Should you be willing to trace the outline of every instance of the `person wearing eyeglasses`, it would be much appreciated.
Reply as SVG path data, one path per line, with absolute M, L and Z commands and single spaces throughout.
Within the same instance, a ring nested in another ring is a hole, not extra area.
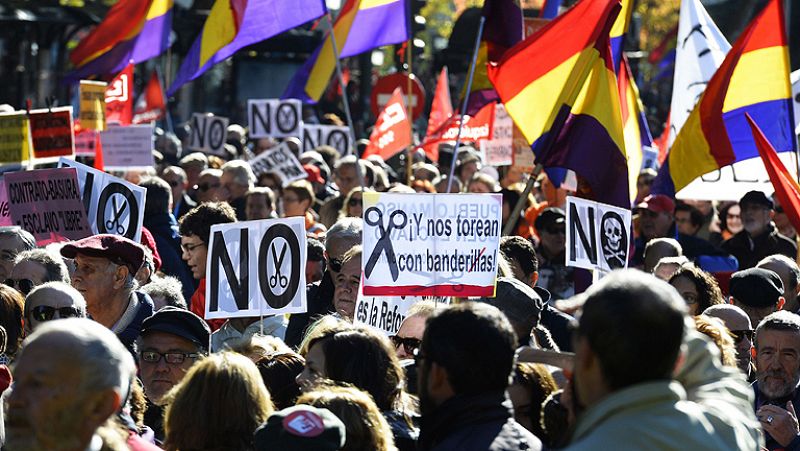
M 17 255 L 14 265 L 7 279 L 2 282 L 6 285 L 16 289 L 24 296 L 28 295 L 33 288 L 44 283 L 49 282 L 57 281 L 69 283 L 69 276 L 67 268 L 60 256 L 56 256 L 44 249 L 32 249 L 34 250 L 25 251 Z
M 737 358 L 737 366 L 744 374 L 747 379 L 751 381 L 755 374 L 755 369 L 752 362 L 752 350 L 753 328 L 749 318 L 745 312 L 739 307 L 729 304 L 719 304 L 711 306 L 701 313 L 707 316 L 716 318 L 722 321 L 729 331 L 734 340 Z
M 170 166 L 165 168 L 160 177 L 168 183 L 171 187 L 173 203 L 172 211 L 174 218 L 179 219 L 198 204 L 188 195 L 187 189 L 188 187 L 188 180 L 186 172 L 182 168 L 175 166 Z
M 197 183 L 194 187 L 198 205 L 205 202 L 212 202 L 222 200 L 219 192 L 222 185 L 221 184 L 220 179 L 222 175 L 222 171 L 218 169 L 206 169 L 202 171 L 198 177 Z
M 395 335 L 389 337 L 394 346 L 399 359 L 413 359 L 414 352 L 418 349 L 425 329 L 426 320 L 435 313 L 436 305 L 433 301 L 419 301 L 409 308 L 404 319 Z
M 70 285 L 63 282 L 55 281 L 42 284 L 32 289 L 25 299 L 24 309 L 25 327 L 25 334 L 28 335 L 34 331 L 42 324 L 48 321 L 67 318 L 83 318 L 87 317 L 86 302 L 82 294 Z
M 281 197 L 281 203 L 283 211 L 283 217 L 303 217 L 305 220 L 305 225 L 306 233 L 313 237 L 317 237 L 326 232 L 327 228 L 319 222 L 315 212 L 312 208 L 314 204 L 314 193 L 311 184 L 306 180 L 299 180 L 289 184 L 283 189 Z
M 189 311 L 175 307 L 167 306 L 158 311 L 151 317 L 144 321 L 141 335 L 137 341 L 137 354 L 139 362 L 139 372 L 145 394 L 149 402 L 145 415 L 145 424 L 154 431 L 156 439 L 160 442 L 164 440 L 163 415 L 167 393 L 176 385 L 181 382 L 188 371 L 194 364 L 208 354 L 210 334 L 210 329 L 203 319 Z

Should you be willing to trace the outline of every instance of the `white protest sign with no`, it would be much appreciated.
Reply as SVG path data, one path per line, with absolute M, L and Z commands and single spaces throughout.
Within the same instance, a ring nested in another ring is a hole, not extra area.
M 250 221 L 215 225 L 211 227 L 206 274 L 206 319 L 242 317 L 252 317 L 290 313 L 301 313 L 307 311 L 305 270 L 307 249 L 304 218 L 287 218 L 289 219 Z
M 118 126 L 109 126 L 107 130 L 100 133 L 105 170 L 125 170 L 135 168 L 151 168 L 155 166 L 153 154 L 153 127 L 151 123 L 142 125 Z
M 631 214 L 630 210 L 575 197 L 567 196 L 566 226 L 566 266 L 578 267 L 593 270 L 611 271 L 615 269 L 627 267 L 630 247 L 629 242 L 631 227 Z
M 312 150 L 322 145 L 328 145 L 335 148 L 343 155 L 348 154 L 352 146 L 350 139 L 350 132 L 348 127 L 344 126 L 322 125 L 317 125 L 303 124 L 303 152 Z
M 58 167 L 72 167 L 76 169 L 82 199 L 93 234 L 101 234 L 106 233 L 124 236 L 136 242 L 140 242 L 145 207 L 146 189 L 85 165 L 62 157 L 59 161 Z
M 284 187 L 296 180 L 305 179 L 307 174 L 299 161 L 295 156 L 286 143 L 281 143 L 280 145 L 269 149 L 263 152 L 249 162 L 256 177 L 260 177 L 263 173 L 272 173 L 278 175 L 281 180 Z
M 248 104 L 248 114 L 249 134 L 250 138 L 281 137 L 300 137 L 303 128 L 302 103 L 297 99 L 249 99 Z
M 366 296 L 493 296 L 496 282 L 498 248 L 501 232 L 502 198 L 501 194 L 422 194 L 364 193 L 364 221 L 362 266 L 364 273 L 363 291 Z
M 220 155 L 224 155 L 224 147 L 227 137 L 228 118 L 198 113 L 192 115 L 191 124 L 190 149 Z

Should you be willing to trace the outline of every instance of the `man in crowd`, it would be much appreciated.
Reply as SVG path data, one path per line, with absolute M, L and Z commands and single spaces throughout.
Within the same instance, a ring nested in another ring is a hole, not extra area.
M 45 283 L 36 287 L 26 296 L 23 315 L 25 321 L 24 328 L 27 336 L 42 324 L 48 321 L 73 317 L 85 318 L 87 315 L 86 302 L 81 293 L 67 283 L 57 281 Z
M 644 260 L 644 264 L 643 271 L 652 274 L 656 266 L 663 258 L 672 257 L 679 257 L 683 255 L 683 252 L 680 244 L 673 238 L 655 238 L 646 243 L 643 256 Z
M 776 254 L 765 258 L 759 261 L 756 267 L 774 271 L 781 279 L 784 288 L 783 295 L 785 302 L 783 309 L 797 314 L 800 309 L 800 303 L 798 300 L 798 293 L 800 293 L 800 268 L 794 260 L 783 255 Z
M 536 248 L 538 264 L 538 284 L 550 292 L 554 300 L 565 299 L 573 295 L 575 291 L 573 276 L 573 268 L 567 267 L 565 262 L 566 254 L 566 232 L 565 213 L 562 209 L 555 207 L 549 207 L 541 212 L 535 221 L 536 232 L 540 240 L 539 244 Z
M 12 450 L 100 450 L 104 440 L 98 433 L 107 420 L 118 411 L 127 398 L 136 369 L 131 355 L 113 334 L 99 324 L 86 319 L 68 319 L 43 325 L 27 339 L 17 359 L 14 374 L 14 386 L 8 398 L 7 437 L 5 448 Z
M 396 334 L 390 337 L 399 359 L 412 359 L 415 351 L 419 348 L 424 332 L 427 320 L 436 312 L 437 306 L 433 301 L 418 301 L 410 307 Z M 438 308 L 445 308 L 445 306 L 438 306 Z
M 119 235 L 102 234 L 91 236 L 65 245 L 61 250 L 61 255 L 75 260 L 75 270 L 72 276 L 72 284 L 85 298 L 88 312 L 91 318 L 113 331 L 124 345 L 131 350 L 135 339 L 140 335 L 142 322 L 153 314 L 153 304 L 148 295 L 136 291 L 137 285 L 134 276 L 142 265 L 144 258 L 144 249 L 139 244 Z
M 256 179 L 251 167 L 247 162 L 240 160 L 234 160 L 226 163 L 221 167 L 222 173 L 220 179 L 221 189 L 220 187 L 219 196 L 221 201 L 227 201 L 236 212 L 237 219 L 241 221 L 246 220 L 246 208 L 245 194 L 254 187 Z
M 189 186 L 187 175 L 185 171 L 179 167 L 175 166 L 169 166 L 162 171 L 161 178 L 168 183 L 171 188 L 172 196 L 172 213 L 175 218 L 181 217 L 197 205 L 195 201 L 189 196 L 187 190 Z
M 755 395 L 755 413 L 765 433 L 766 445 L 768 450 L 784 449 L 793 450 L 800 448 L 800 431 L 794 405 L 800 405 L 800 397 L 797 389 L 800 384 L 800 317 L 789 312 L 781 311 L 767 316 L 757 327 L 754 341 L 756 352 L 757 381 L 754 385 Z
M 186 310 L 168 306 L 161 309 L 143 323 L 141 335 L 137 341 L 137 354 L 139 358 L 140 374 L 145 394 L 149 402 L 145 417 L 145 424 L 153 430 L 158 441 L 163 441 L 164 435 L 162 420 L 167 393 L 181 381 L 192 365 L 208 353 L 210 330 L 203 319 Z
M 704 217 L 701 211 L 692 205 L 680 201 L 675 208 L 675 214 L 674 212 L 676 226 L 679 233 L 690 236 L 696 236 L 704 223 Z
M 22 252 L 36 248 L 36 243 L 34 238 L 30 233 L 18 226 L 4 226 L 0 228 L 0 281 L 4 281 L 9 277 L 17 255 Z
M 44 283 L 56 281 L 69 283 L 69 276 L 67 268 L 60 256 L 55 256 L 45 249 L 33 249 L 28 251 L 24 251 L 17 255 L 9 277 L 4 283 L 20 291 L 23 295 L 27 295 L 33 288 Z
M 210 239 L 210 227 L 216 224 L 223 224 L 236 222 L 236 213 L 227 203 L 221 202 L 203 203 L 189 212 L 181 219 L 179 230 L 181 237 L 182 258 L 186 261 L 195 279 L 199 281 L 197 290 L 191 295 L 189 309 L 203 319 L 205 313 L 206 262 L 209 250 L 208 246 Z M 212 330 L 216 330 L 223 324 L 224 320 L 208 320 Z
M 307 258 L 305 270 L 306 278 L 306 283 L 309 284 L 322 280 L 325 269 L 325 248 L 321 241 L 307 236 Z
M 355 312 L 357 298 L 358 296 L 362 272 L 362 249 L 359 244 L 346 252 L 342 258 L 341 268 L 334 278 L 334 286 L 333 307 L 336 313 L 344 319 L 352 322 Z
M 722 366 L 715 345 L 695 331 L 686 311 L 686 304 L 677 292 L 666 283 L 642 272 L 627 270 L 610 274 L 587 290 L 575 338 L 576 352 L 573 371 L 573 402 L 577 420 L 568 450 L 601 450 L 611 444 L 623 444 L 630 449 L 758 449 L 762 441 L 751 409 L 752 393 L 737 369 Z M 687 353 L 681 358 L 682 347 Z
M 729 330 L 733 336 L 736 349 L 737 361 L 737 365 L 749 381 L 754 373 L 751 350 L 752 346 L 753 330 L 749 316 L 740 308 L 730 304 L 720 304 L 709 307 L 702 314 L 712 317 L 720 319 Z
M 772 201 L 762 191 L 750 191 L 743 196 L 739 202 L 743 227 L 741 231 L 722 244 L 723 249 L 738 259 L 740 269 L 753 268 L 761 259 L 774 254 L 781 254 L 793 259 L 797 256 L 797 246 L 792 240 L 780 234 L 771 221 L 774 206 Z
M 325 227 L 330 228 L 336 221 L 348 193 L 355 187 L 360 185 L 356 164 L 360 165 L 361 174 L 365 185 L 370 185 L 366 179 L 366 163 L 352 155 L 348 155 L 339 159 L 334 166 L 334 180 L 339 190 L 338 196 L 329 198 L 320 209 L 320 221 Z
M 275 204 L 274 193 L 270 188 L 264 187 L 254 187 L 245 194 L 245 214 L 247 220 L 271 219 L 276 217 L 275 212 Z
M 515 421 L 507 403 L 506 391 L 513 367 L 517 338 L 506 317 L 496 308 L 486 304 L 467 302 L 440 310 L 428 320 L 421 345 L 416 355 L 420 404 L 422 416 L 419 444 L 422 450 L 487 450 L 491 449 L 514 450 L 541 450 L 541 441 Z
M 177 278 L 170 276 L 154 276 L 150 283 L 141 288 L 141 291 L 147 294 L 153 300 L 155 312 L 168 305 L 188 310 L 188 306 L 185 298 L 182 292 L 183 287 L 181 283 Z
M 758 325 L 764 317 L 783 308 L 785 301 L 783 294 L 783 285 L 781 279 L 775 272 L 761 268 L 751 268 L 746 270 L 736 272 L 731 277 L 729 284 L 730 302 L 743 310 L 749 316 L 751 324 Z
M 543 301 L 532 288 L 515 278 L 499 277 L 497 280 L 495 296 L 479 298 L 476 302 L 483 302 L 498 308 L 508 319 L 518 339 L 517 346 L 530 346 L 532 330 L 539 325 L 543 307 Z
M 196 198 L 195 186 L 200 183 L 200 174 L 204 171 L 209 168 L 207 156 L 201 152 L 193 152 L 181 158 L 179 162 L 179 167 L 184 170 L 186 175 L 187 191 L 188 195 L 198 201 L 200 200 Z

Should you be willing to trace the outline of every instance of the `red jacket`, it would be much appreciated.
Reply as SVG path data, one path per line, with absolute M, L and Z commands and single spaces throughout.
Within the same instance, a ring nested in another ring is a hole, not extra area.
M 206 278 L 201 279 L 198 287 L 191 298 L 189 307 L 190 311 L 198 315 L 199 317 L 204 318 L 205 310 L 205 302 Z M 215 331 L 225 323 L 225 319 L 211 319 L 206 321 L 210 327 L 212 332 Z

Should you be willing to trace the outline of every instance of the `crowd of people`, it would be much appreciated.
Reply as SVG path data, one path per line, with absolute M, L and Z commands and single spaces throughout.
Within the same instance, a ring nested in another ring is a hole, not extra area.
M 273 139 L 248 140 L 244 128 L 232 125 L 228 137 L 229 161 L 201 153 L 181 152 L 181 141 L 166 134 L 157 139 L 158 166 L 149 171 L 130 171 L 123 176 L 147 190 L 141 243 L 108 233 L 38 248 L 32 235 L 18 227 L 0 227 L 0 388 L 4 389 L 3 450 L 404 450 L 671 449 L 800 449 L 800 429 L 793 402 L 800 402 L 800 280 L 795 232 L 773 198 L 760 191 L 749 192 L 736 202 L 681 201 L 648 192 L 653 173 L 640 175 L 629 266 L 588 284 L 583 270 L 566 266 L 565 190 L 553 186 L 543 173 L 530 196 L 523 191 L 528 175 L 516 168 L 485 166 L 474 147 L 442 148 L 439 166 L 414 153 L 408 180 L 403 166 L 374 157 L 360 160 L 326 145 L 304 153 L 292 147 L 309 177 L 283 186 L 272 173 L 256 177 L 247 160 L 277 144 Z M 429 193 L 449 191 L 503 194 L 503 223 L 513 223 L 513 234 L 501 237 L 496 292 L 494 297 L 421 301 L 411 307 L 393 337 L 353 322 L 362 270 L 362 200 L 364 192 Z M 303 216 L 307 233 L 306 312 L 286 315 L 205 320 L 205 292 L 210 233 L 213 224 Z M 518 217 L 509 217 L 521 198 L 525 206 Z M 453 161 L 455 178 L 448 181 L 449 161 Z

